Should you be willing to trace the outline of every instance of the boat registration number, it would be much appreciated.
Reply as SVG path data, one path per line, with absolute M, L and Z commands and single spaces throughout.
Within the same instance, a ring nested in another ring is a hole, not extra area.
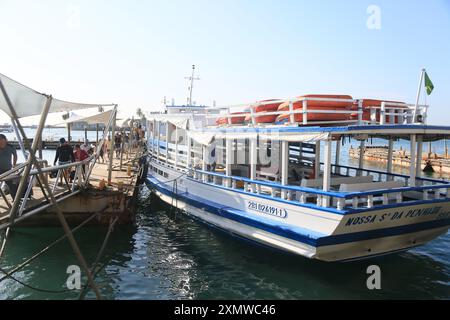
M 247 206 L 248 209 L 254 211 L 274 216 L 281 218 L 287 218 L 288 213 L 286 209 L 276 207 L 256 202 L 250 201 Z

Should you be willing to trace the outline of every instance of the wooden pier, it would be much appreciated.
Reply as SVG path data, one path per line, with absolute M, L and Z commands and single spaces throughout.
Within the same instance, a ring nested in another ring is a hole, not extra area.
M 108 224 L 111 217 L 115 216 L 119 219 L 118 223 L 131 223 L 134 218 L 134 208 L 138 178 L 140 168 L 138 162 L 139 153 L 131 153 L 129 161 L 125 158 L 120 169 L 120 159 L 114 159 L 110 185 L 107 185 L 109 164 L 105 163 L 96 163 L 91 172 L 88 186 L 84 188 L 73 187 L 72 182 L 63 180 L 63 184 L 55 183 L 56 179 L 46 175 L 49 185 L 54 187 L 55 197 L 69 224 L 77 224 L 93 214 L 98 213 L 96 219 L 92 220 L 90 224 Z M 16 220 L 16 225 L 21 227 L 32 226 L 44 226 L 59 225 L 59 222 L 41 187 L 37 184 L 32 187 L 32 192 L 21 215 Z M 5 227 L 9 220 L 9 210 L 13 200 L 10 195 L 0 198 L 0 227 Z

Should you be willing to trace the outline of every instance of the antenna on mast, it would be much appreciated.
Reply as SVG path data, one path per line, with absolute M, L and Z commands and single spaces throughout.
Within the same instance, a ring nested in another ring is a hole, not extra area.
M 192 65 L 192 73 L 191 77 L 186 77 L 184 78 L 190 81 L 189 91 L 188 106 L 192 106 L 192 97 L 193 93 L 194 81 L 199 80 L 201 79 L 199 77 L 195 77 L 195 65 Z

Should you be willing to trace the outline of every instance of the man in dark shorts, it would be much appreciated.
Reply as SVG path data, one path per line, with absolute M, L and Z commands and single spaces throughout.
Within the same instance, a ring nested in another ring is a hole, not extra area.
M 14 147 L 8 143 L 6 136 L 0 133 L 0 175 L 10 170 L 15 166 L 17 162 L 17 153 Z M 5 182 L 9 189 L 10 194 L 14 200 L 16 195 L 18 184 L 17 186 L 17 181 L 11 180 Z
M 54 162 L 54 166 L 58 162 L 59 165 L 63 165 L 75 162 L 75 159 L 73 149 L 71 145 L 64 139 L 66 138 L 61 138 L 60 141 L 60 145 L 57 149 Z M 68 178 L 69 180 L 70 168 L 63 170 L 63 173 L 67 180 Z M 64 176 L 60 175 L 60 185 L 64 184 L 63 183 L 63 177 Z

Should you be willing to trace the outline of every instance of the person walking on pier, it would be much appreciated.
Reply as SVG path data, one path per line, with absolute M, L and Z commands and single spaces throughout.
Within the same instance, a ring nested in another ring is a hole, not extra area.
M 116 155 L 116 158 L 119 159 L 120 157 L 122 145 L 122 137 L 120 133 L 118 133 L 115 135 L 114 142 L 114 147 Z
M 69 164 L 76 161 L 75 160 L 73 149 L 71 145 L 64 139 L 66 138 L 61 138 L 60 141 L 60 145 L 57 149 L 54 162 L 54 166 L 58 162 L 59 165 L 64 165 Z M 63 175 L 62 175 L 60 175 L 60 185 L 63 185 L 63 176 L 64 175 L 65 178 L 68 182 L 70 172 L 69 168 L 63 170 Z
M 16 165 L 17 161 L 17 153 L 14 147 L 8 143 L 6 136 L 0 133 L 0 175 L 12 169 Z M 14 201 L 16 195 L 18 184 L 13 180 L 9 180 L 5 182 L 9 189 L 10 194 Z
M 74 158 L 75 156 L 75 162 L 80 162 L 85 160 L 89 158 L 89 155 L 86 150 L 81 149 L 81 146 L 77 144 L 76 146 L 75 144 Z M 86 173 L 86 164 L 83 164 L 82 167 L 83 175 L 87 174 Z

